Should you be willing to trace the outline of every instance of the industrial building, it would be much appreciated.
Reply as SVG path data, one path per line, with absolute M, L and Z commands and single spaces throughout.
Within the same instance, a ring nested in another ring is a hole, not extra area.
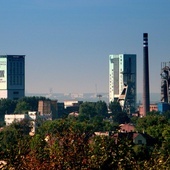
M 159 111 L 158 106 L 158 104 L 150 104 L 149 107 L 149 111 L 147 112 L 154 112 L 155 110 L 155 112 Z M 139 105 L 138 108 L 139 116 L 141 117 L 145 117 L 146 115 L 144 111 L 144 109 L 143 105 Z
M 170 103 L 170 62 L 162 62 L 161 65 L 161 75 L 160 73 L 161 77 L 161 102 L 163 102 Z
M 136 106 L 136 54 L 119 54 L 115 55 L 109 55 L 109 102 L 116 101 L 118 101 L 119 102 L 121 106 L 123 111 L 125 111 L 129 114 L 130 114 L 135 110 Z
M 8 99 L 17 100 L 25 96 L 25 56 L 23 55 L 0 55 L 0 98 L 4 98 Z
M 52 117 L 52 121 L 53 120 L 59 117 L 58 112 L 58 107 L 57 100 L 40 100 L 38 103 L 38 111 L 40 114 L 41 115 L 50 115 L 51 113 Z

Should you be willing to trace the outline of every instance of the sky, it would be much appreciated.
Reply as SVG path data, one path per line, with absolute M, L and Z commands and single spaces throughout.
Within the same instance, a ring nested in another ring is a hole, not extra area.
M 160 75 L 161 69 L 161 62 L 170 62 L 170 0 L 61 0 L 0 0 L 0 55 L 7 54 L 26 55 L 25 60 L 26 65 L 25 69 L 26 73 L 26 78 L 25 80 L 27 93 L 47 93 L 51 90 L 55 93 L 87 93 L 89 92 L 100 93 L 109 91 L 109 54 L 120 54 L 124 53 L 137 55 L 137 93 L 142 92 L 143 78 L 143 33 L 148 33 L 149 52 L 150 90 L 153 93 L 160 93 L 160 89 L 161 79 Z

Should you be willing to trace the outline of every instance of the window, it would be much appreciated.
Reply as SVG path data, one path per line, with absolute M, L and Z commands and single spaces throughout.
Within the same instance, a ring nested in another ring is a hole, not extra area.
M 19 92 L 15 92 L 17 91 L 13 92 L 13 94 L 19 94 Z
M 138 140 L 138 144 L 142 144 L 142 140 Z

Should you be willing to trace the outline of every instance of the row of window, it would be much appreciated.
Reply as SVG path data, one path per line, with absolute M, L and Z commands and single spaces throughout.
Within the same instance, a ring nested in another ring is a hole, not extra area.
M 9 69 L 9 74 L 23 74 L 24 72 L 24 66 L 22 62 L 10 62 Z
M 23 76 L 10 76 L 9 81 L 11 86 L 12 85 L 22 85 L 23 83 Z

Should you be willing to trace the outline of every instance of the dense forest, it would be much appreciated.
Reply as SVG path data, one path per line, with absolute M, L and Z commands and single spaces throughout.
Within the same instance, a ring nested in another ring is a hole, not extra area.
M 133 169 L 140 170 L 147 169 L 152 170 L 169 169 L 170 165 L 170 114 L 169 110 L 165 113 L 153 112 L 148 113 L 146 117 L 141 118 L 135 117 L 128 117 L 127 114 L 122 112 L 119 104 L 115 102 L 110 103 L 109 107 L 104 101 L 99 101 L 95 103 L 85 102 L 80 105 L 78 117 L 64 115 L 63 117 L 55 120 L 42 122 L 37 129 L 36 134 L 32 136 L 29 135 L 30 129 L 30 124 L 28 120 L 23 120 L 20 122 L 15 122 L 9 126 L 4 126 L 0 133 L 0 160 L 3 164 L 0 167 L 4 169 L 8 169 L 12 168 L 18 170 L 22 169 L 25 170 L 51 169 L 64 170 L 112 170 L 117 169 L 124 170 Z M 116 142 L 113 135 L 105 136 L 97 136 L 94 132 L 98 131 L 103 132 L 108 131 L 114 134 L 118 132 L 120 123 L 134 123 L 137 132 L 144 132 L 155 139 L 153 145 L 135 145 L 132 141 L 127 138 L 120 139 Z M 39 97 L 29 98 L 25 98 L 17 102 L 11 101 L 0 101 L 0 113 L 2 113 L 3 107 L 11 112 L 21 112 L 36 109 Z M 108 114 L 108 108 L 112 111 Z

